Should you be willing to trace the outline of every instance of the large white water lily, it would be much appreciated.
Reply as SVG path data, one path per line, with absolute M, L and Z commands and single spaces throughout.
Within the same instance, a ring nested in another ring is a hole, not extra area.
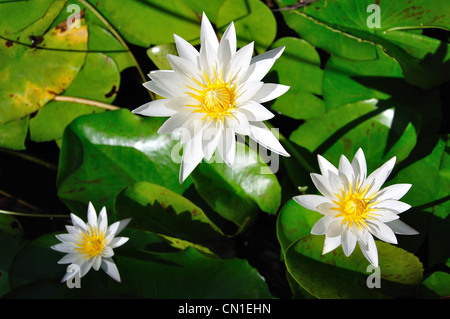
M 392 158 L 379 168 L 367 176 L 366 160 L 363 151 L 359 148 L 351 163 L 345 156 L 341 156 L 338 169 L 322 156 L 318 155 L 318 161 L 321 174 L 312 173 L 311 177 L 314 184 L 323 196 L 319 195 L 301 195 L 294 197 L 295 201 L 307 209 L 316 211 L 324 215 L 312 228 L 311 233 L 317 235 L 325 235 L 323 254 L 330 252 L 341 245 L 346 256 L 350 256 L 358 242 L 362 252 L 369 262 L 378 268 L 378 253 L 373 235 L 379 239 L 392 244 L 398 244 L 395 234 L 410 235 L 419 233 L 399 219 L 399 214 L 409 209 L 411 206 L 398 200 L 406 194 L 412 185 L 408 184 L 396 184 L 381 188 L 389 176 L 395 164 L 396 158 Z
M 100 212 L 98 217 L 92 203 L 89 203 L 87 215 L 88 220 L 87 224 L 80 218 L 73 214 L 70 215 L 73 225 L 65 225 L 68 233 L 55 235 L 62 242 L 51 247 L 53 249 L 60 252 L 67 253 L 62 259 L 57 262 L 60 264 L 78 265 L 80 278 L 86 275 L 92 267 L 96 271 L 101 268 L 111 277 L 120 283 L 120 276 L 117 267 L 112 258 L 114 254 L 113 249 L 122 245 L 129 240 L 125 237 L 115 237 L 129 223 L 130 219 L 127 219 L 113 223 L 108 228 L 108 221 L 105 207 Z M 72 273 L 68 271 L 63 277 L 62 282 L 66 281 Z
M 264 147 L 284 156 L 289 156 L 276 137 L 263 122 L 275 116 L 261 104 L 276 98 L 285 93 L 290 88 L 284 85 L 267 83 L 261 81 L 284 50 L 284 47 L 271 50 L 252 58 L 254 47 L 253 42 L 236 51 L 236 34 L 233 21 L 228 27 L 219 41 L 208 18 L 203 14 L 201 24 L 201 46 L 199 51 L 181 37 L 175 35 L 174 39 L 179 56 L 167 55 L 168 60 L 173 70 L 162 70 L 152 71 L 149 75 L 151 81 L 144 83 L 145 87 L 163 98 L 145 104 L 133 111 L 133 113 L 149 116 L 170 117 L 160 128 L 158 132 L 162 134 L 174 133 L 180 131 L 183 150 L 180 173 L 180 183 L 184 180 L 204 158 L 209 161 L 216 149 L 224 162 L 231 166 L 235 160 L 236 144 L 236 134 L 248 136 Z

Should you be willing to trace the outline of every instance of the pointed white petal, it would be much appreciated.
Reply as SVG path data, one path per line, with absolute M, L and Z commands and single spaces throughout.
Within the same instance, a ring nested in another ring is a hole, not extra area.
M 389 222 L 387 222 L 386 225 L 390 227 L 394 232 L 394 233 L 402 235 L 416 235 L 420 233 L 402 221 L 398 219 L 396 220 Z
M 74 253 L 74 245 L 71 243 L 58 243 L 60 244 L 52 245 L 50 248 L 57 251 L 65 253 Z
M 363 254 L 370 263 L 376 267 L 378 267 L 378 254 L 376 245 L 375 241 L 372 236 L 368 236 L 367 240 L 367 244 L 365 244 L 360 241 L 359 240 L 359 245 Z
M 267 109 L 267 108 L 262 105 L 258 103 L 253 101 L 250 101 L 238 107 L 239 111 L 244 113 L 249 121 L 264 121 L 270 119 L 274 117 L 274 114 Z
M 344 253 L 347 257 L 351 255 L 351 254 L 354 250 L 356 246 L 357 240 L 356 236 L 351 232 L 349 231 L 345 231 L 342 235 L 342 246 Z
M 236 36 L 235 27 L 232 21 L 224 33 L 220 41 L 217 56 L 220 63 L 224 66 L 228 65 L 230 61 L 232 56 L 236 53 Z
M 235 98 L 235 102 L 238 104 L 242 104 L 250 101 L 257 92 L 259 91 L 263 84 L 263 82 L 257 81 L 259 82 L 250 81 L 244 83 L 237 88 L 237 94 Z
M 275 62 L 281 55 L 284 50 L 284 47 L 279 47 L 281 48 L 272 49 L 252 58 L 250 65 L 244 78 L 242 79 L 245 81 L 261 81 L 263 78 L 269 71 Z
M 411 208 L 411 205 L 408 204 L 400 201 L 394 200 L 386 200 L 382 202 L 381 202 L 375 206 L 374 207 L 378 209 L 384 209 L 393 211 L 398 214 L 403 212 Z
M 334 220 L 335 219 L 329 216 L 325 216 L 321 218 L 314 224 L 314 225 L 311 230 L 311 234 L 316 235 L 323 235 L 328 233 L 328 228 L 329 230 L 330 225 Z
M 332 200 L 336 198 L 333 192 L 333 189 L 330 184 L 328 180 L 328 179 L 321 175 L 314 173 L 310 174 L 312 181 L 321 194 L 328 198 Z
M 260 89 L 252 98 L 253 100 L 257 102 L 262 103 L 273 100 L 277 98 L 282 95 L 288 91 L 290 87 L 285 85 L 269 83 L 265 83 Z
M 268 149 L 278 154 L 285 156 L 290 156 L 289 154 L 280 143 L 272 131 L 268 129 L 266 125 L 262 122 L 251 122 L 250 125 L 250 132 L 249 136 L 254 140 Z
M 78 254 L 74 253 L 69 253 L 61 258 L 57 263 L 60 264 L 71 264 L 78 259 Z
M 176 113 L 175 111 L 164 106 L 164 105 L 167 101 L 167 99 L 159 99 L 147 103 L 133 110 L 132 113 L 147 116 L 163 117 L 167 116 L 171 116 L 175 114 Z
M 219 138 L 218 146 L 218 150 L 220 155 L 224 161 L 228 166 L 232 166 L 234 164 L 236 151 L 236 138 L 235 134 L 233 130 L 229 128 L 226 128 Z
M 392 171 L 395 164 L 396 158 L 397 157 L 393 157 L 379 168 L 369 175 L 369 176 L 366 181 L 366 185 L 372 185 L 370 189 L 367 194 L 367 198 L 368 197 L 375 192 L 377 192 L 381 187 L 387 179 Z
M 74 235 L 70 234 L 59 234 L 55 235 L 55 237 L 62 242 L 70 243 L 75 241 L 76 239 L 76 237 Z
M 317 155 L 318 162 L 321 173 L 324 177 L 328 178 L 329 174 L 329 172 L 333 172 L 336 175 L 338 175 L 338 169 L 333 165 L 326 159 L 320 155 Z
M 413 184 L 395 184 L 386 187 L 382 189 L 377 193 L 376 200 L 380 202 L 389 199 L 397 200 L 401 198 L 408 192 L 412 185 Z
M 317 206 L 318 206 L 324 203 L 331 203 L 329 199 L 323 196 L 317 195 L 299 195 L 292 198 L 299 204 L 307 209 L 315 211 L 317 211 Z
M 190 114 L 186 113 L 176 113 L 164 122 L 161 126 L 158 131 L 159 134 L 170 134 L 174 132 L 176 130 L 181 128 L 186 127 L 187 122 Z
M 199 132 L 194 135 L 192 139 L 186 142 L 185 146 L 183 148 L 183 153 L 181 165 L 180 170 L 180 174 L 179 179 L 181 183 L 187 178 L 202 160 L 204 158 L 204 154 L 202 148 L 202 144 L 203 144 L 202 140 L 203 132 Z
M 348 159 L 343 155 L 341 155 L 338 168 L 339 172 L 344 174 L 344 175 L 347 179 L 348 182 L 352 183 L 354 175 L 353 168 Z
M 114 257 L 114 252 L 111 246 L 106 246 L 101 253 L 101 257 L 108 258 L 112 257 L 113 255 Z M 98 270 L 98 269 L 99 268 L 95 269 Z
M 181 58 L 185 59 L 191 62 L 195 65 L 197 62 L 197 60 L 199 53 L 191 44 L 182 38 L 177 35 L 174 34 L 174 39 L 178 54 Z
M 111 242 L 109 245 L 109 247 L 113 248 L 113 249 L 121 246 L 126 243 L 129 239 L 130 238 L 124 237 L 115 237 Z M 108 257 L 106 256 L 105 256 L 103 257 Z
M 385 224 L 381 222 L 375 220 L 371 220 L 369 224 L 369 221 L 367 224 L 371 233 L 381 240 L 393 244 L 397 244 L 397 240 L 395 235 L 391 228 Z
M 92 267 L 95 271 L 97 271 L 101 268 L 100 267 L 102 261 L 102 257 L 100 256 L 96 256 L 93 258 Z
M 92 227 L 97 227 L 97 215 L 94 207 L 92 203 L 90 202 L 89 201 L 88 208 L 87 217 L 88 221 L 88 225 Z
M 217 36 L 210 22 L 205 13 L 203 13 L 201 23 L 201 43 L 203 43 L 206 41 L 208 41 L 216 53 L 218 50 L 219 43 L 217 37 Z
M 323 249 L 322 254 L 325 254 L 335 249 L 341 245 L 341 236 L 331 237 L 325 236 L 324 245 Z
M 70 215 L 72 222 L 73 226 L 78 228 L 84 231 L 87 231 L 87 226 L 85 222 L 80 218 L 76 215 L 72 213 Z
M 333 220 L 329 223 L 328 228 L 326 234 L 327 236 L 332 237 L 340 236 L 345 231 L 342 222 L 342 218 L 334 218 L 328 217 Z M 329 216 L 325 216 L 324 218 L 327 217 Z
M 358 176 L 360 181 L 364 181 L 366 178 L 367 173 L 367 169 L 365 157 L 362 149 L 360 148 L 359 148 L 354 157 L 352 161 L 352 164 L 353 170 L 357 176 Z
M 188 60 L 183 59 L 180 57 L 169 54 L 168 53 L 167 58 L 173 70 L 178 74 L 182 76 L 185 76 L 189 78 L 200 78 L 202 75 L 200 71 L 197 66 Z
M 93 263 L 93 258 L 87 260 L 81 265 L 80 266 L 80 278 L 85 276 L 89 271 L 92 267 Z
M 107 274 L 116 281 L 119 282 L 121 281 L 119 272 L 114 262 L 111 258 L 102 258 L 101 268 L 105 271 L 106 275 Z
M 398 219 L 399 217 L 397 214 L 389 210 L 381 209 L 377 209 L 376 211 L 376 215 L 377 213 L 376 219 L 384 223 L 392 221 Z
M 249 67 L 254 48 L 254 44 L 255 43 L 251 42 L 236 52 L 233 56 L 230 61 L 230 69 L 228 70 L 228 74 L 225 74 L 226 79 L 231 75 L 238 79 L 242 77 L 247 71 Z
M 103 207 L 100 212 L 98 218 L 98 229 L 104 233 L 106 233 L 108 225 L 108 219 L 106 209 L 106 207 Z

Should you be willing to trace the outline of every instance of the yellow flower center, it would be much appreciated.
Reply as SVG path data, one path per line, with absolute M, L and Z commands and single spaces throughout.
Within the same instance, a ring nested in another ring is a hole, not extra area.
M 377 203 L 371 201 L 375 196 L 375 194 L 371 195 L 370 197 L 366 198 L 368 187 L 362 190 L 360 190 L 358 186 L 353 189 L 350 184 L 348 193 L 342 190 L 342 194 L 335 194 L 339 201 L 333 201 L 337 206 L 335 209 L 340 212 L 335 217 L 343 217 L 342 223 L 343 225 L 348 224 L 349 229 L 355 223 L 359 229 L 362 229 L 362 225 L 367 227 L 366 220 L 373 219 L 375 209 L 371 207 Z
M 215 119 L 218 121 L 227 116 L 231 116 L 231 110 L 233 110 L 235 106 L 235 96 L 236 98 L 235 85 L 225 82 L 222 73 L 219 77 L 214 69 L 214 80 L 210 79 L 204 71 L 204 81 L 201 82 L 194 79 L 195 82 L 200 85 L 200 89 L 188 87 L 196 93 L 188 93 L 200 103 L 199 105 L 190 105 L 196 108 L 195 112 L 205 113 L 205 117 L 202 119 L 208 118 L 211 120 Z
M 76 245 L 76 250 L 80 252 L 86 259 L 94 257 L 100 255 L 105 247 L 106 242 L 105 235 L 95 227 L 88 227 L 88 232 L 83 232 L 79 239 Z

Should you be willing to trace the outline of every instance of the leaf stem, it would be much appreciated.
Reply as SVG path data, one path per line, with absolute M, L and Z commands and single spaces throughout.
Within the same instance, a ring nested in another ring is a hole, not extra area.
M 76 97 L 58 95 L 53 98 L 53 101 L 66 102 L 76 103 L 80 104 L 84 104 L 101 108 L 108 110 L 116 110 L 120 109 L 120 107 L 109 104 L 96 101 L 88 99 Z
M 19 157 L 39 165 L 52 170 L 56 170 L 59 168 L 58 167 L 51 163 L 45 161 L 41 159 L 37 158 L 25 153 L 17 152 L 12 150 L 1 148 L 0 147 L 0 152 L 6 153 L 15 156 Z M 2 193 L 0 190 L 0 194 Z
M 143 82 L 146 82 L 147 80 L 138 62 L 132 52 L 129 48 L 126 42 L 122 37 L 116 30 L 102 14 L 92 5 L 88 1 L 84 0 L 77 0 L 89 9 L 107 28 L 126 50 L 133 61 L 138 71 Z M 155 100 L 156 98 L 153 92 L 148 91 L 152 100 Z
M 3 210 L 0 209 L 0 214 L 10 215 L 19 216 L 30 217 L 49 218 L 69 218 L 70 216 L 71 215 L 65 214 L 43 214 L 25 213 L 15 212 Z

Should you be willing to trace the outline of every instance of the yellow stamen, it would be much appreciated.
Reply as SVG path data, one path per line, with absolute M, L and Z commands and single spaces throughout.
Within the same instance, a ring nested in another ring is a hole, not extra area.
M 94 257 L 100 255 L 105 247 L 106 242 L 105 235 L 95 227 L 89 227 L 87 232 L 83 232 L 78 241 L 76 245 L 76 250 L 80 252 L 86 259 Z
M 235 90 L 235 85 L 224 81 L 222 71 L 219 77 L 214 69 L 213 70 L 214 74 L 214 79 L 210 79 L 208 75 L 204 71 L 204 83 L 194 79 L 195 82 L 201 86 L 200 90 L 188 87 L 196 93 L 190 92 L 188 94 L 197 100 L 201 104 L 193 106 L 197 108 L 194 112 L 198 112 L 205 113 L 205 117 L 203 119 L 209 118 L 209 120 L 214 120 L 218 121 L 227 116 L 231 116 L 231 112 L 235 106 L 235 99 L 236 95 Z
M 332 201 L 338 206 L 334 209 L 340 212 L 335 217 L 343 217 L 342 223 L 343 225 L 347 224 L 350 229 L 353 225 L 353 223 L 361 230 L 363 226 L 367 227 L 366 221 L 374 218 L 376 209 L 372 208 L 377 202 L 371 202 L 375 196 L 375 193 L 366 199 L 366 195 L 369 189 L 367 186 L 365 189 L 360 189 L 358 183 L 354 189 L 349 184 L 349 189 L 347 192 L 342 189 L 342 194 L 335 194 L 338 199 L 337 201 Z

